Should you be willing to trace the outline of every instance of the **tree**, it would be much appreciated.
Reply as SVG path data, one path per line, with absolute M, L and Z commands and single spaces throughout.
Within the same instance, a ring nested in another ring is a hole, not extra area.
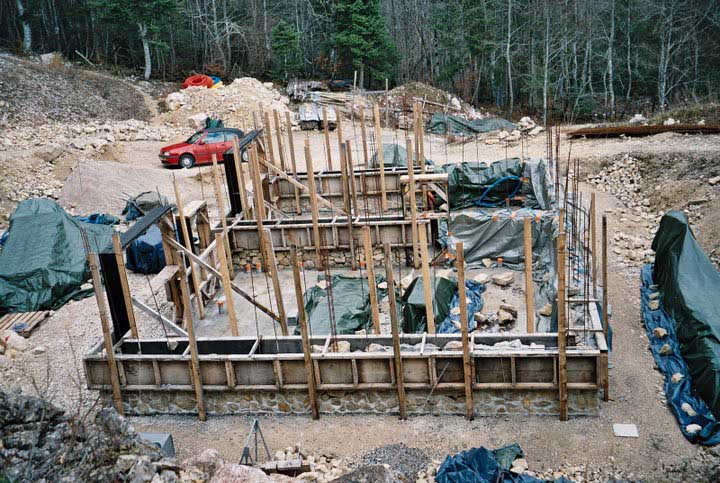
M 391 77 L 392 67 L 396 56 L 394 45 L 390 38 L 385 20 L 381 13 L 379 0 L 338 0 L 335 9 L 335 27 L 334 46 L 337 50 L 339 60 L 342 65 L 359 70 L 359 86 L 364 87 L 366 68 L 371 79 L 378 80 Z M 349 69 L 345 73 L 350 74 Z
M 271 50 L 273 67 L 272 71 L 272 75 L 275 79 L 282 80 L 286 80 L 291 77 L 301 74 L 303 70 L 303 55 L 299 44 L 300 36 L 297 30 L 285 20 L 280 20 L 272 30 Z
M 145 63 L 144 68 L 144 78 L 149 80 L 152 70 L 152 64 L 149 35 L 158 33 L 164 20 L 174 13 L 177 7 L 176 0 L 91 0 L 91 6 L 95 7 L 100 18 L 104 21 L 109 23 L 129 26 L 134 25 L 137 30 L 142 45 Z

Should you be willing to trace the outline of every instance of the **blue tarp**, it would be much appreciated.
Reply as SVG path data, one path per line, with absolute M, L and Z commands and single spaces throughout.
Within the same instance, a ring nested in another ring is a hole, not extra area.
M 447 457 L 439 469 L 436 478 L 436 483 L 535 483 L 544 481 L 528 475 L 512 473 L 509 470 L 514 460 L 523 457 L 523 452 L 518 444 L 511 444 L 495 450 L 489 450 L 483 447 L 475 448 Z M 568 482 L 571 481 L 561 477 L 557 482 Z
M 482 294 L 485 290 L 485 285 L 479 283 L 472 280 L 465 280 L 467 304 L 467 309 L 468 331 L 473 331 L 476 327 L 477 323 L 474 318 L 474 314 L 482 310 L 483 304 Z M 438 329 L 438 333 L 460 333 L 460 329 L 454 323 L 460 324 L 460 314 L 453 315 L 453 309 L 459 306 L 459 293 L 457 290 L 450 303 L 450 310 Z
M 659 296 L 654 295 L 659 303 L 659 308 L 655 310 L 650 309 L 651 294 L 657 293 L 657 288 L 654 284 L 653 277 L 653 265 L 648 264 L 643 267 L 641 273 L 641 310 L 652 353 L 659 368 L 665 376 L 665 383 L 664 387 L 668 403 L 680 425 L 682 433 L 690 442 L 710 446 L 720 443 L 720 425 L 717 421 L 707 405 L 696 393 L 692 386 L 691 376 L 686 363 L 681 354 L 680 347 L 677 336 L 675 320 L 668 315 Z M 691 424 L 699 424 L 704 429 L 694 434 L 690 434 L 686 431 L 686 427 Z M 697 415 L 691 417 L 681 409 L 683 403 L 689 404 Z M 667 335 L 661 338 L 657 337 L 653 331 L 657 328 L 662 328 L 667 331 Z M 666 355 L 660 355 L 661 349 L 666 343 L 672 351 Z M 679 373 L 684 376 L 679 382 L 672 382 L 672 376 Z
M 130 270 L 137 273 L 152 274 L 159 273 L 165 266 L 165 259 L 162 241 L 162 235 L 160 230 L 156 225 L 152 225 L 145 234 L 136 239 L 127 247 L 126 252 L 127 258 L 126 267 Z
M 82 222 L 91 224 L 110 225 L 114 225 L 119 223 L 120 219 L 112 215 L 105 214 L 99 213 L 93 213 L 86 216 L 75 216 L 74 218 Z

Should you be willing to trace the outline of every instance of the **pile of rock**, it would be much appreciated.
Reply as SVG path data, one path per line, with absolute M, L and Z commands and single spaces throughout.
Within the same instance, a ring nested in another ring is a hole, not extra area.
M 268 82 L 264 83 L 254 78 L 248 77 L 236 78 L 232 83 L 217 88 L 191 87 L 168 95 L 165 102 L 169 112 L 162 115 L 164 120 L 176 126 L 185 126 L 189 123 L 195 124 L 198 115 L 208 116 L 222 119 L 226 126 L 242 128 L 252 125 L 254 112 L 259 112 L 261 108 L 267 112 L 278 111 L 284 125 L 285 113 L 289 111 L 289 99 L 273 87 L 272 83 Z
M 526 133 L 528 136 L 533 137 L 544 131 L 543 127 L 536 124 L 532 118 L 526 116 L 521 118 L 517 125 L 518 129 L 523 133 Z
M 478 119 L 486 117 L 483 113 L 477 110 L 471 105 L 463 101 L 456 96 L 448 92 L 421 82 L 410 82 L 390 90 L 387 95 L 384 93 L 379 94 L 377 99 L 382 113 L 387 105 L 391 111 L 402 110 L 406 109 L 414 103 L 413 98 L 425 100 L 431 103 L 437 104 L 448 107 L 447 112 L 450 114 L 457 115 L 469 119 Z M 425 106 L 425 112 L 443 111 L 442 107 L 427 103 Z M 411 122 L 406 122 L 406 128 L 411 127 Z
M 545 129 L 541 126 L 537 125 L 530 117 L 523 117 L 517 124 L 517 128 L 511 131 L 505 130 L 496 131 L 486 136 L 484 142 L 489 145 L 504 143 L 512 145 L 520 141 L 524 137 L 535 137 Z
M 491 313 L 477 312 L 474 314 L 474 318 L 477 324 L 476 330 L 484 332 L 489 330 L 492 327 L 497 326 L 500 332 L 511 331 L 517 321 L 518 311 L 517 307 L 506 303 L 502 303 L 497 311 Z
M 352 465 L 354 467 L 378 465 L 387 465 L 400 475 L 397 476 L 405 481 L 416 481 L 419 473 L 424 472 L 426 476 L 431 472 L 430 468 L 434 469 L 439 466 L 439 462 L 433 462 L 422 449 L 409 447 L 403 443 L 382 446 L 374 449 L 360 456 Z
M 324 482 L 331 481 L 350 471 L 349 467 L 344 460 L 333 455 L 318 453 L 310 453 L 303 450 L 298 443 L 296 445 L 288 447 L 283 450 L 276 451 L 272 461 L 288 461 L 301 460 L 303 465 L 309 467 L 309 471 L 302 473 L 297 476 L 298 480 L 310 482 Z

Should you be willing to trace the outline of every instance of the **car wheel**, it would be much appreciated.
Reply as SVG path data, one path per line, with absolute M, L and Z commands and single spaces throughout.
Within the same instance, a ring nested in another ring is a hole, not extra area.
M 195 163 L 195 160 L 193 156 L 189 154 L 185 154 L 180 157 L 179 162 L 180 167 L 188 169 L 193 167 Z

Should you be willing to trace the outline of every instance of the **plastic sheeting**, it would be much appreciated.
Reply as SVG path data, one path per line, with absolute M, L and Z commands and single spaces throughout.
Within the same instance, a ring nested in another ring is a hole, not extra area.
M 483 447 L 475 448 L 447 457 L 438 470 L 435 480 L 439 483 L 533 483 L 544 481 L 528 475 L 513 473 L 509 471 L 514 460 L 523 457 L 523 452 L 518 444 L 511 444 L 495 450 L 489 450 Z M 569 481 L 562 478 L 557 482 Z
M 479 283 L 472 280 L 465 281 L 467 303 L 466 310 L 468 325 L 468 331 L 472 331 L 478 326 L 473 314 L 482 310 L 483 306 L 483 301 L 482 294 L 485 290 L 485 285 Z M 438 329 L 438 333 L 460 333 L 460 313 L 453 314 L 453 308 L 460 308 L 459 299 L 459 291 L 456 290 L 455 294 L 452 299 L 447 317 L 443 321 Z
M 164 196 L 160 195 L 156 192 L 150 191 L 140 193 L 140 194 L 128 200 L 122 212 L 125 217 L 126 221 L 132 221 L 143 216 L 146 213 L 159 206 L 164 206 L 168 205 L 168 199 Z
M 354 334 L 356 330 L 369 329 L 371 322 L 371 314 L 368 279 L 338 275 L 333 275 L 330 281 L 332 292 L 334 320 L 337 334 Z M 305 310 L 311 334 L 316 335 L 326 335 L 331 333 L 331 325 L 330 310 L 327 297 L 328 289 L 315 285 L 307 290 L 304 297 L 305 301 Z M 377 289 L 379 299 L 386 295 L 388 291 Z M 382 277 L 375 276 L 376 285 L 383 281 Z M 301 333 L 299 325 L 295 332 L 297 336 Z M 325 277 L 321 275 L 317 278 L 324 281 Z
M 659 286 L 663 304 L 667 312 L 675 321 L 677 338 L 680 345 L 680 351 L 687 364 L 696 390 L 716 417 L 720 417 L 720 300 L 717 296 L 720 292 L 720 275 L 694 238 L 685 215 L 678 211 L 670 211 L 664 215 L 652 244 L 657 256 L 653 271 L 653 279 Z
M 92 290 L 81 290 L 81 286 L 90 276 L 85 249 L 82 239 L 82 232 L 86 232 L 91 250 L 101 253 L 111 250 L 112 227 L 105 225 L 89 224 L 78 221 L 68 214 L 56 203 L 48 199 L 30 199 L 20 203 L 11 218 L 9 234 L 0 256 L 0 312 L 27 312 L 60 308 L 68 301 L 90 295 Z
M 383 163 L 386 168 L 397 167 L 408 167 L 408 154 L 406 148 L 394 143 L 383 143 Z M 369 165 L 373 168 L 379 168 L 379 162 L 377 158 L 377 152 L 374 153 Z M 433 165 L 434 163 L 430 159 L 426 158 L 425 161 L 426 165 Z
M 661 304 L 656 310 L 650 308 L 651 297 L 658 297 L 657 287 L 654 283 L 652 273 L 653 265 L 645 265 L 641 272 L 641 310 L 652 353 L 658 367 L 665 377 L 664 388 L 668 403 L 678 422 L 683 435 L 691 442 L 706 445 L 715 445 L 720 443 L 720 425 L 706 403 L 697 395 L 692 386 L 692 379 L 689 368 L 682 356 L 677 336 L 675 321 L 670 317 Z M 693 434 L 689 433 L 686 428 L 693 423 L 703 427 L 700 431 Z M 683 404 L 687 404 L 696 414 L 691 416 L 681 409 Z M 658 337 L 655 333 L 655 329 L 664 329 L 668 333 L 663 337 Z M 683 377 L 677 382 L 673 382 L 673 377 L 677 373 Z M 661 350 L 666 344 L 670 351 L 661 355 Z
M 427 320 L 425 304 L 423 278 L 419 277 L 414 279 L 405 291 L 400 299 L 400 305 L 402 309 L 402 320 L 403 332 L 408 333 L 421 333 L 427 331 Z M 433 317 L 436 324 L 440 321 L 442 321 L 448 316 L 450 309 L 450 305 L 457 291 L 457 282 L 443 277 L 436 277 L 432 280 L 433 288 Z
M 502 118 L 490 118 L 470 120 L 457 116 L 441 113 L 434 113 L 431 118 L 425 129 L 426 132 L 441 135 L 448 133 L 461 136 L 471 136 L 476 134 L 500 130 L 506 130 L 511 131 L 516 128 L 515 124 Z
M 152 225 L 145 234 L 135 239 L 126 249 L 126 254 L 127 258 L 126 267 L 133 272 L 147 274 L 158 274 L 165 266 L 165 259 L 161 232 L 157 225 Z

